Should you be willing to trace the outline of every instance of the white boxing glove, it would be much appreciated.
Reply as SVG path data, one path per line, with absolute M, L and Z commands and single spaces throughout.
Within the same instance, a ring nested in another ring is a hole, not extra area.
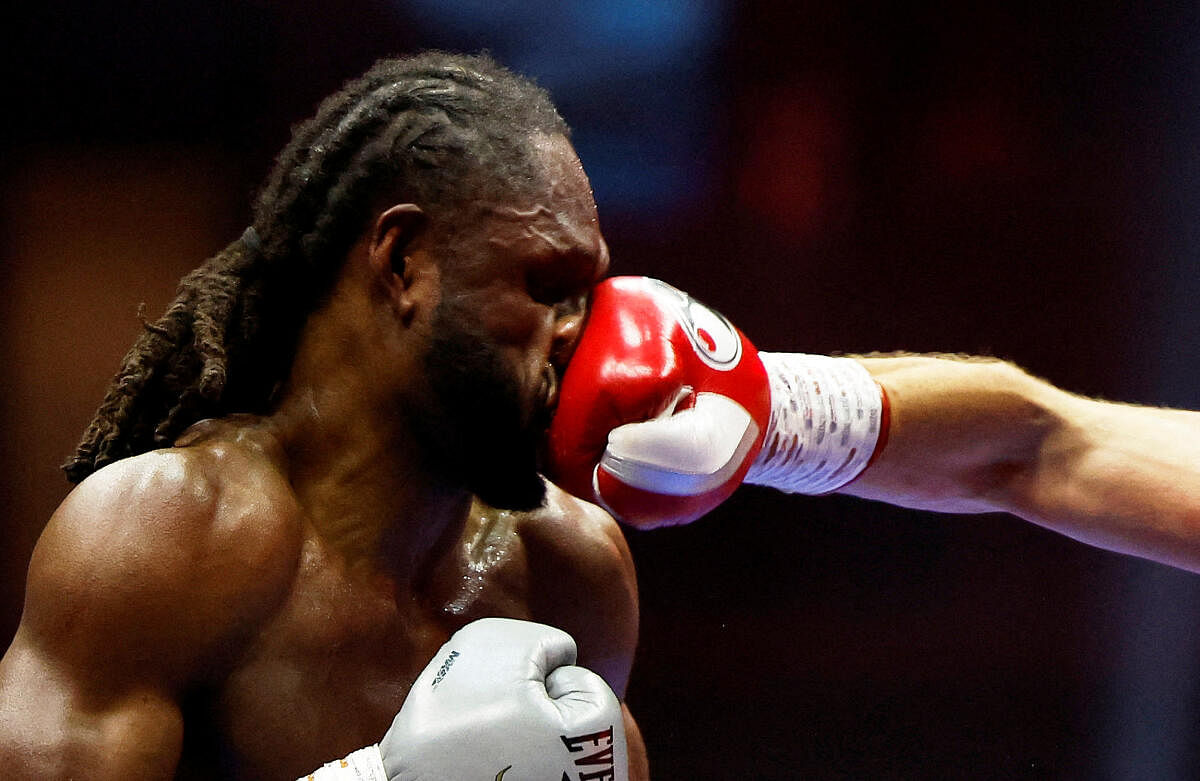
M 549 626 L 511 619 L 489 618 L 470 623 L 450 638 L 413 684 L 406 701 L 379 745 L 365 748 L 308 776 L 316 781 L 563 781 L 628 781 L 627 754 L 620 701 L 597 674 L 575 665 L 576 643 L 567 633 Z

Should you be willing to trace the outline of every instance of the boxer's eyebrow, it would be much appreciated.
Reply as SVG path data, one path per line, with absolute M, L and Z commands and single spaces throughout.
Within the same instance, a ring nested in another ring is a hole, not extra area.
M 605 245 L 601 244 L 602 249 L 598 252 L 576 245 L 559 252 L 551 252 L 536 258 L 527 271 L 527 284 L 535 299 L 550 302 L 558 302 L 587 292 L 601 278 L 597 273 L 607 267 Z

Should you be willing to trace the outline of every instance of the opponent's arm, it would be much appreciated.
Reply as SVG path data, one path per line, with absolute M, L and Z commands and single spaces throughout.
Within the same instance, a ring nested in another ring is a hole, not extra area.
M 691 522 L 724 501 L 744 480 L 794 492 L 827 493 L 847 483 L 869 463 L 886 430 L 886 404 L 878 386 L 860 364 L 846 359 L 759 352 L 727 319 L 665 283 L 642 277 L 619 277 L 606 280 L 594 288 L 587 322 L 561 385 L 557 410 L 548 433 L 548 473 L 568 491 L 598 503 L 623 522 L 642 529 Z
M 900 356 L 858 359 L 886 391 L 891 410 L 890 438 L 873 465 L 842 490 L 847 493 L 916 508 L 953 512 L 1006 511 L 1084 542 L 1200 572 L 1200 413 L 1108 403 L 1071 395 L 1000 360 Z
M 552 472 L 569 490 L 608 506 L 622 521 L 641 527 L 687 522 L 715 506 L 743 481 L 804 493 L 844 492 L 922 509 L 957 512 L 1006 511 L 1092 544 L 1200 571 L 1200 414 L 1105 403 L 1071 395 L 1000 361 L 912 356 L 859 359 L 757 352 L 735 328 L 681 293 L 652 280 L 616 278 L 597 286 L 592 312 L 564 381 L 550 440 Z M 758 401 L 764 392 L 770 399 L 764 411 Z M 722 327 L 728 338 L 710 338 Z M 721 344 L 742 346 L 721 352 Z

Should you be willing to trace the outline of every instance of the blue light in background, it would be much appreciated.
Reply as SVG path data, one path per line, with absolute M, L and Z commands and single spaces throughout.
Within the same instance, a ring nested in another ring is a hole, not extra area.
M 397 0 L 397 8 L 406 12 L 430 46 L 461 51 L 488 50 L 505 65 L 534 78 L 549 90 L 574 131 L 574 143 L 590 176 L 603 214 L 654 219 L 702 200 L 712 181 L 713 113 L 716 109 L 716 53 L 726 26 L 724 0 L 665 0 L 657 3 L 634 0 L 580 0 L 566 4 L 549 0 Z

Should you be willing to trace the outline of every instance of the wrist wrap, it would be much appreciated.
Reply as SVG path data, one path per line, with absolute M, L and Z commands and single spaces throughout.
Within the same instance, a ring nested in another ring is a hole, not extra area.
M 771 391 L 771 413 L 763 446 L 745 479 L 747 483 L 770 486 L 791 493 L 820 494 L 831 492 L 847 484 L 862 472 L 885 443 L 888 423 L 886 394 L 864 367 L 854 359 L 790 353 L 759 353 L 767 372 Z
M 352 752 L 343 759 L 330 762 L 308 775 L 296 781 L 388 781 L 378 746 L 372 745 Z

